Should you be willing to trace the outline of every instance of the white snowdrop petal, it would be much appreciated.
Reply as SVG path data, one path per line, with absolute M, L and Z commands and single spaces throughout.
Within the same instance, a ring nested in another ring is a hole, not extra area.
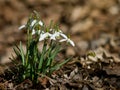
M 53 37 L 57 37 L 61 35 L 60 34 L 59 32 L 55 32 L 53 35 L 55 36 Z
M 50 38 L 52 40 L 56 40 L 54 33 Z
M 46 35 L 44 34 L 40 34 L 39 42 L 40 41 L 41 41 L 45 39 L 46 37 Z
M 57 37 L 61 35 L 60 34 L 62 33 L 58 32 L 56 34 Z
M 39 41 L 41 41 L 45 39 L 45 36 L 43 35 L 41 35 L 39 39 Z
M 64 34 L 61 33 L 60 35 L 64 38 L 67 39 L 69 38 Z
M 50 39 L 53 40 L 57 40 L 55 39 L 61 35 L 57 32 L 55 32 L 55 33 L 51 35 Z
M 23 25 L 18 28 L 20 30 L 21 30 L 27 26 L 25 25 Z
M 62 33 L 62 30 L 59 30 L 59 33 Z
M 34 35 L 36 33 L 34 29 L 32 31 L 32 35 Z
M 38 20 L 33 20 L 30 26 L 34 26 L 34 25 L 37 21 Z
M 63 39 L 58 42 L 61 42 L 68 41 L 66 40 L 68 39 Z
M 41 41 L 51 36 L 51 34 L 47 32 L 48 33 L 41 34 L 39 40 L 40 41 Z
M 41 41 L 45 39 L 41 37 L 40 39 L 39 37 L 39 41 Z
M 73 46 L 75 46 L 74 42 L 73 41 L 69 39 L 69 43 Z
M 56 38 L 55 37 L 51 37 L 50 40 L 56 40 Z
M 41 36 L 41 37 L 46 38 L 48 35 L 46 33 Z
M 48 30 L 52 31 L 55 30 L 51 28 Z
M 39 25 L 43 26 L 43 22 L 41 21 L 37 22 L 39 23 Z

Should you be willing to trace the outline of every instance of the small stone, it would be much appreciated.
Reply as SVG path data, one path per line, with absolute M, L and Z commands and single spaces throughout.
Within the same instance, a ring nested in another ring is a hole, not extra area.
M 78 7 L 75 7 L 71 13 L 70 20 L 72 22 L 78 21 L 79 20 L 87 16 L 90 11 L 90 8 L 86 6 L 87 7 L 76 6 Z
M 88 30 L 93 26 L 93 22 L 92 19 L 87 19 L 87 20 L 80 22 L 75 23 L 72 27 L 71 30 L 71 31 L 73 34 L 80 33 L 84 32 Z
M 75 54 L 75 52 L 73 48 L 72 47 L 68 47 L 66 53 L 67 56 L 71 56 L 70 55 L 74 56 Z
M 106 9 L 114 5 L 115 3 L 115 1 L 113 0 L 108 0 L 110 1 L 106 0 L 102 0 L 104 1 L 98 0 L 90 0 L 90 3 L 88 3 L 92 5 L 90 6 L 94 6 L 96 8 L 102 9 Z
M 86 51 L 87 50 L 89 46 L 87 41 L 79 41 L 77 44 L 78 48 L 83 51 Z
M 118 14 L 120 10 L 118 6 L 113 6 L 109 8 L 109 13 L 111 13 L 113 15 L 117 15 Z

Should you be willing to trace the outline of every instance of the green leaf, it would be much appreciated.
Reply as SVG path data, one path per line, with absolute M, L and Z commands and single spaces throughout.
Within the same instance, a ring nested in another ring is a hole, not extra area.
M 25 63 L 25 59 L 24 52 L 22 47 L 22 43 L 20 41 L 20 54 L 22 58 L 22 64 L 24 67 Z
M 13 49 L 16 55 L 19 56 L 20 54 L 20 50 L 18 46 L 16 44 L 15 47 Z
M 44 43 L 42 51 L 39 62 L 38 69 L 39 70 L 42 68 L 44 57 L 46 50 L 47 44 L 45 40 Z
M 55 50 L 53 51 L 54 52 L 50 51 L 51 55 L 51 57 L 49 57 L 47 61 L 48 61 L 46 66 L 48 67 L 51 66 L 52 61 L 58 53 L 60 49 L 60 46 L 57 46 Z
M 59 64 L 55 64 L 54 66 L 50 68 L 50 73 L 51 73 L 56 70 L 58 70 L 61 66 L 65 64 L 70 60 L 71 60 L 72 57 L 69 58 Z

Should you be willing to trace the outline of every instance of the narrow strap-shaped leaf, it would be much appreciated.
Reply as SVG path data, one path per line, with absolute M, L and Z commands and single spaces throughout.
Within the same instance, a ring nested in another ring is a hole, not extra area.
M 44 43 L 42 51 L 40 58 L 39 65 L 38 66 L 38 70 L 40 70 L 42 68 L 44 57 L 46 51 L 46 47 L 47 47 L 46 41 L 44 41 Z
M 56 65 L 56 63 L 52 68 L 51 66 L 50 72 L 51 74 L 54 70 L 58 70 L 61 66 L 65 64 L 70 60 L 71 60 L 72 57 L 69 58 L 59 64 Z
M 20 52 L 17 48 L 16 46 L 15 48 L 13 48 L 14 51 L 17 56 L 21 55 L 20 54 Z
M 54 53 L 50 52 L 52 54 L 51 57 L 48 58 L 48 61 L 46 66 L 49 67 L 51 65 L 52 61 L 58 53 L 60 49 L 60 46 L 57 46 L 55 50 L 52 52 Z
M 24 52 L 22 47 L 22 43 L 20 41 L 20 53 L 22 58 L 22 62 L 23 66 L 25 65 L 25 61 Z

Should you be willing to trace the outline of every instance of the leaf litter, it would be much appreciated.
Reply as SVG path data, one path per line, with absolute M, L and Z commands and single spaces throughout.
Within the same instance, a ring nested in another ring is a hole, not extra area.
M 71 32 L 73 40 L 75 40 L 76 44 L 76 48 L 71 50 L 69 46 L 66 51 L 64 50 L 60 55 L 61 58 L 57 57 L 56 59 L 60 61 L 68 55 L 74 55 L 74 58 L 60 69 L 57 71 L 53 72 L 52 76 L 50 77 L 39 78 L 40 84 L 34 85 L 30 80 L 26 80 L 20 83 L 16 83 L 15 80 L 16 77 L 9 71 L 8 66 L 16 71 L 12 64 L 0 65 L 0 89 L 3 90 L 120 90 L 120 34 L 120 19 L 119 6 L 120 0 L 109 0 L 111 1 L 104 0 L 102 3 L 101 0 L 91 0 L 87 1 L 77 0 L 70 0 L 69 4 L 68 6 L 68 1 L 64 0 L 53 1 L 49 0 L 34 1 L 28 0 L 24 3 L 20 1 L 16 0 L 13 5 L 13 1 L 5 1 L 1 0 L 0 7 L 3 9 L 2 14 L 0 11 L 0 17 L 2 17 L 0 21 L 1 30 L 0 33 L 0 61 L 5 61 L 6 57 L 8 57 L 9 52 L 11 52 L 10 48 L 11 48 L 13 43 L 21 40 L 25 42 L 24 32 L 20 34 L 16 30 L 18 24 L 22 24 L 25 22 L 26 18 L 29 14 L 29 11 L 34 8 L 39 8 L 43 18 L 49 24 L 49 20 L 53 19 L 54 21 L 58 21 L 62 24 L 60 28 L 65 28 L 66 33 Z M 45 8 L 46 5 L 49 8 Z M 20 8 L 23 8 L 22 12 Z M 57 8 L 58 14 L 56 11 Z M 21 35 L 24 35 L 22 38 Z M 12 27 L 9 25 L 13 25 Z M 41 3 L 39 4 L 36 3 Z

